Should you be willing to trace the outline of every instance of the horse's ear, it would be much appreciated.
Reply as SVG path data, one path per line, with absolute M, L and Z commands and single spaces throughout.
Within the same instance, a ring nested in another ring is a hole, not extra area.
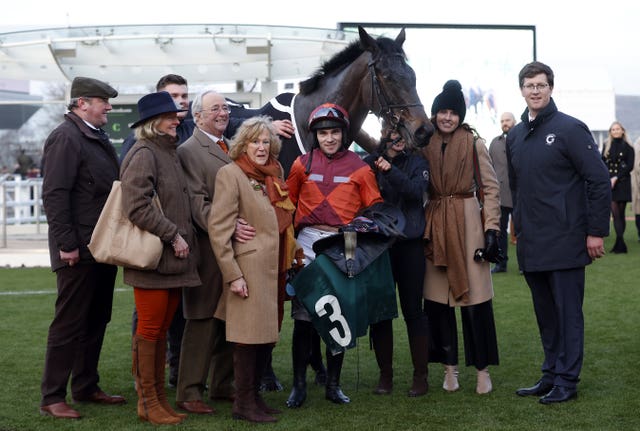
M 406 36 L 405 32 L 405 28 L 403 27 L 400 32 L 396 38 L 396 43 L 397 43 L 401 46 L 402 46 L 405 40 Z
M 376 42 L 366 31 L 362 26 L 358 26 L 358 29 L 360 37 L 360 45 L 364 51 L 369 51 L 372 53 L 376 53 L 378 48 Z

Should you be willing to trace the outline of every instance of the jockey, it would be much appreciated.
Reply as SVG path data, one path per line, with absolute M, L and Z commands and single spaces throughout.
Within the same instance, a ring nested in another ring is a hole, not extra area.
M 309 129 L 314 132 L 314 145 L 311 152 L 298 157 L 293 163 L 287 182 L 290 198 L 297 208 L 294 222 L 298 235 L 297 239 L 305 254 L 305 263 L 308 264 L 316 258 L 312 246 L 315 241 L 336 234 L 339 228 L 349 223 L 360 210 L 382 200 L 373 171 L 353 152 L 348 149 L 349 116 L 345 109 L 334 103 L 325 103 L 313 110 L 309 118 Z M 309 359 L 310 341 L 315 330 L 311 322 L 311 316 L 295 296 L 292 302 L 292 315 L 294 322 L 292 349 L 293 371 L 293 387 L 287 402 L 289 408 L 301 407 L 306 398 L 306 369 Z M 349 403 L 350 399 L 341 390 L 339 382 L 344 352 L 334 354 L 327 349 L 327 377 L 325 398 L 337 404 Z

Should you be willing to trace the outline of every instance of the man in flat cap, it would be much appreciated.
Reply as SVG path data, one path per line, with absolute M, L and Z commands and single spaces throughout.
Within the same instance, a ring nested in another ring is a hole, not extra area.
M 58 294 L 55 305 L 55 314 L 49 329 L 41 392 L 40 414 L 61 418 L 77 419 L 81 414 L 66 403 L 67 385 L 70 377 L 73 402 L 88 402 L 102 404 L 124 404 L 124 397 L 107 395 L 98 385 L 99 377 L 97 368 L 105 330 L 111 316 L 113 294 L 117 267 L 96 262 L 87 248 L 92 232 L 111 189 L 112 183 L 119 177 L 119 165 L 116 153 L 106 133 L 100 128 L 107 123 L 107 114 L 112 108 L 109 99 L 117 96 L 117 91 L 106 83 L 92 78 L 76 77 L 71 86 L 71 99 L 64 120 L 46 139 L 42 161 L 43 173 L 43 203 L 49 226 L 48 236 L 52 271 L 56 273 Z

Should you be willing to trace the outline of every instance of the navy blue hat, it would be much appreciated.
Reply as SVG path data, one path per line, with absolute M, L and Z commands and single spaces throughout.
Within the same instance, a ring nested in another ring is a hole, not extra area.
M 434 116 L 441 110 L 450 109 L 457 113 L 460 118 L 460 123 L 463 123 L 466 113 L 466 105 L 460 82 L 456 80 L 449 80 L 444 84 L 442 92 L 434 99 L 431 111 L 432 116 Z
M 187 110 L 178 108 L 169 93 L 165 91 L 162 91 L 153 93 L 143 96 L 138 102 L 138 106 L 139 120 L 132 124 L 129 128 L 134 128 L 148 120 L 161 114 L 187 111 Z

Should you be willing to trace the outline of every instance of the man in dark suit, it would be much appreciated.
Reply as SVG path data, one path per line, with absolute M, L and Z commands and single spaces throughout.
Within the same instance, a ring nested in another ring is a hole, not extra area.
M 224 322 L 213 317 L 223 288 L 221 274 L 211 247 L 208 232 L 208 219 L 215 190 L 215 181 L 218 170 L 231 161 L 227 155 L 228 142 L 223 135 L 229 121 L 229 111 L 225 98 L 215 91 L 206 90 L 196 96 L 191 108 L 196 125 L 192 137 L 178 148 L 178 154 L 186 176 L 190 193 L 192 216 L 196 226 L 200 257 L 198 268 L 202 286 L 183 289 L 183 306 L 186 322 L 183 336 L 176 399 L 177 405 L 184 410 L 197 414 L 212 414 L 215 410 L 202 400 L 207 375 L 211 374 L 209 385 L 209 399 L 223 398 L 230 399 L 233 395 L 233 352 L 231 344 L 226 342 Z
M 507 154 L 514 209 L 514 223 L 517 235 L 517 252 L 519 264 L 530 288 L 544 353 L 541 378 L 531 387 L 518 389 L 516 393 L 521 396 L 538 396 L 541 404 L 561 403 L 576 398 L 584 352 L 584 326 L 583 305 L 585 289 L 585 266 L 604 255 L 603 237 L 609 235 L 609 228 L 611 193 L 609 175 L 588 127 L 582 122 L 558 110 L 551 96 L 554 88 L 554 74 L 550 67 L 540 62 L 533 62 L 524 66 L 519 75 L 520 90 L 527 105 L 520 122 L 507 135 Z
M 63 123 L 53 130 L 45 142 L 42 162 L 43 170 L 43 203 L 49 226 L 49 246 L 52 270 L 56 273 L 58 294 L 55 306 L 55 314 L 49 329 L 43 377 L 41 386 L 42 398 L 39 413 L 59 418 L 79 418 L 80 414 L 65 402 L 68 381 L 70 376 L 73 401 L 105 404 L 121 404 L 125 402 L 124 397 L 107 395 L 99 386 L 98 363 L 106 326 L 110 320 L 117 267 L 96 262 L 87 248 L 91 236 L 114 180 L 118 179 L 119 171 L 117 155 L 106 133 L 100 128 L 107 123 L 107 113 L 112 109 L 109 99 L 117 96 L 117 91 L 106 83 L 90 78 L 78 77 L 73 80 L 70 93 L 71 99 Z

